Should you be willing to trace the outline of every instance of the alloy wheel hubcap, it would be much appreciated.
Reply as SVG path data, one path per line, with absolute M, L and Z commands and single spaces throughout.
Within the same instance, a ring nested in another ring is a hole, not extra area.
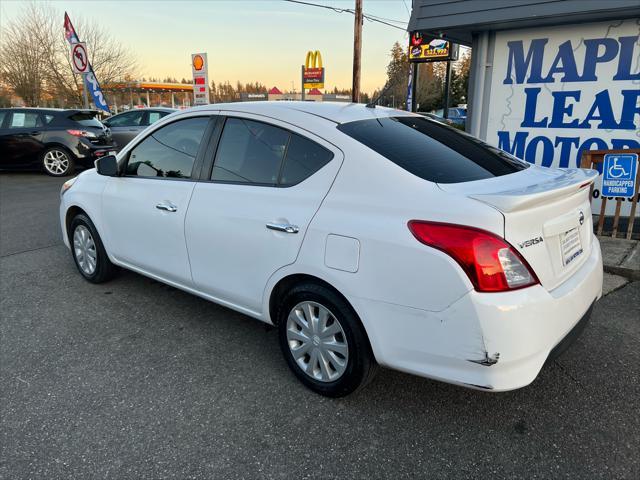
M 298 304 L 291 310 L 287 320 L 286 329 L 288 346 L 294 359 L 298 365 L 307 375 L 315 380 L 323 382 L 333 382 L 343 375 L 347 367 L 349 350 L 344 330 L 334 315 L 324 306 L 316 302 L 306 301 Z
M 58 150 L 51 150 L 45 154 L 44 161 L 44 165 L 48 172 L 55 174 L 62 174 L 68 169 L 69 165 L 69 159 L 67 155 L 63 152 Z
M 87 275 L 91 275 L 95 272 L 97 264 L 97 257 L 96 246 L 89 230 L 84 225 L 80 225 L 74 230 L 73 240 L 75 257 L 81 270 Z

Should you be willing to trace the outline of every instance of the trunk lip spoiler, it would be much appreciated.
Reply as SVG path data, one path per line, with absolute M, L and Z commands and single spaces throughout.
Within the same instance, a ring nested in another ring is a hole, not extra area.
M 571 194 L 580 192 L 588 186 L 592 185 L 599 174 L 596 170 L 586 169 L 570 169 L 555 178 L 525 187 L 485 193 L 467 193 L 468 197 L 495 207 L 506 213 L 522 210 L 546 203 Z

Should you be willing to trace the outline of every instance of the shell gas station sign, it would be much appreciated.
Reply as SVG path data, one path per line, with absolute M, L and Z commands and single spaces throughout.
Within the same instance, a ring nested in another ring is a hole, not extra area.
M 193 83 L 194 105 L 202 105 L 209 104 L 209 91 L 208 72 L 207 53 L 195 53 L 197 54 L 192 54 L 191 59 L 193 79 Z

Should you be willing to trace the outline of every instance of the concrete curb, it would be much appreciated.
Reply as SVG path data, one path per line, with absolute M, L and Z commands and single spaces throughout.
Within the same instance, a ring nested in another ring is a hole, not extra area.
M 597 238 L 599 239 L 603 257 L 604 271 L 608 273 L 621 276 L 631 280 L 640 280 L 640 242 L 634 240 L 630 240 L 601 236 Z
M 628 268 L 617 266 L 604 265 L 604 272 L 624 277 L 632 281 L 636 281 L 640 280 L 640 271 Z

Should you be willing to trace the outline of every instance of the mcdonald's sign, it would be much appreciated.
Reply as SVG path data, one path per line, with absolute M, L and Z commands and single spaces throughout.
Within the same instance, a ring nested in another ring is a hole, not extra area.
M 304 72 L 303 73 L 303 88 L 307 89 L 320 88 L 324 88 L 324 70 L 322 62 L 322 57 L 319 51 L 308 51 L 306 56 Z

